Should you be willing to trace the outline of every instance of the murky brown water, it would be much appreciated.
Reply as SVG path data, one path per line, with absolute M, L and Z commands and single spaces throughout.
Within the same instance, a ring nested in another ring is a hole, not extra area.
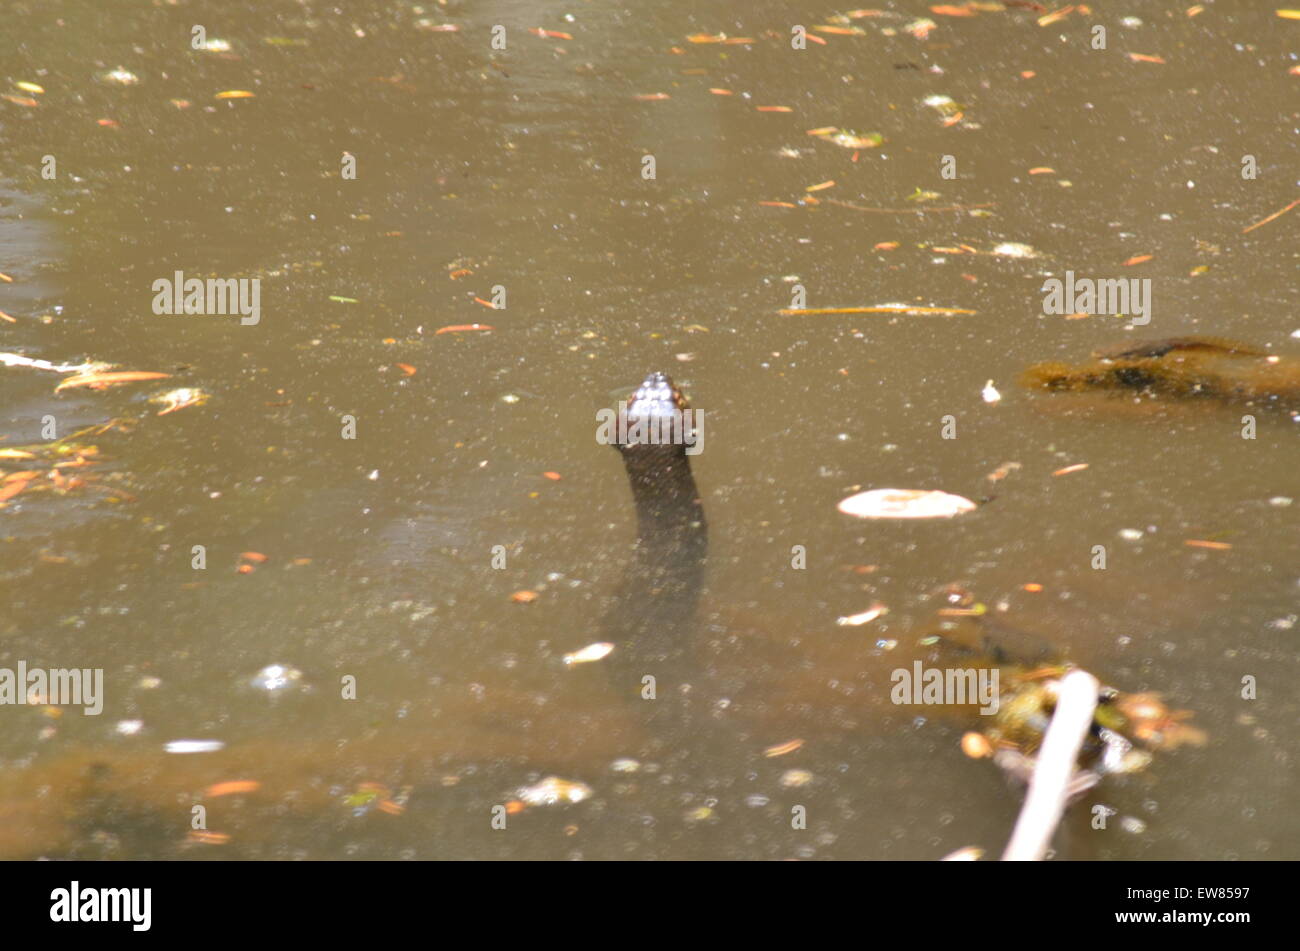
M 1029 9 L 945 18 L 923 40 L 903 30 L 925 5 L 894 3 L 794 52 L 790 26 L 827 24 L 834 9 L 775 3 L 547 7 L 524 3 L 167 4 L 11 3 L 0 42 L 7 79 L 44 87 L 0 103 L 0 268 L 1 350 L 62 363 L 101 360 L 172 379 L 54 395 L 54 372 L 0 368 L 4 446 L 38 443 L 47 413 L 63 434 L 117 417 L 139 424 L 98 436 L 100 488 L 20 493 L 0 513 L 0 666 L 104 668 L 104 714 L 4 706 L 0 741 L 3 856 L 935 858 L 966 844 L 1000 850 L 1019 804 L 993 766 L 964 758 L 957 741 L 970 722 L 882 701 L 943 585 L 957 580 L 1119 688 L 1162 691 L 1212 736 L 1092 795 L 1119 813 L 1101 832 L 1078 810 L 1059 843 L 1078 858 L 1295 858 L 1296 615 L 1300 583 L 1296 425 L 1284 412 L 1259 413 L 1257 439 L 1241 439 L 1241 406 L 1166 407 L 1025 393 L 1014 382 L 1024 366 L 1131 339 L 1213 333 L 1296 353 L 1295 213 L 1240 233 L 1296 197 L 1295 33 L 1265 5 L 1207 4 L 1201 15 L 1142 1 L 1040 27 Z M 736 695 L 704 695 L 704 730 L 645 720 L 595 667 L 566 671 L 559 656 L 597 639 L 631 539 L 634 517 L 617 455 L 594 441 L 594 412 L 655 367 L 670 370 L 707 416 L 706 450 L 695 460 L 712 530 L 708 585 L 693 629 L 702 683 L 734 685 Z M 979 498 L 989 471 L 1018 460 L 993 504 L 952 522 L 856 523 L 834 509 L 855 486 L 937 488 Z M 1152 323 L 1043 316 L 1041 283 L 1067 270 L 1102 278 L 1152 278 Z M 261 278 L 261 320 L 153 314 L 154 280 L 185 275 Z M 553 774 L 590 784 L 594 798 L 569 809 L 532 809 L 494 832 L 488 811 L 525 783 Z M 967 316 L 781 315 L 799 282 L 812 308 L 908 303 L 977 311 Z M 313 690 L 271 698 L 242 684 L 272 662 L 298 667 Z M 805 134 L 827 125 L 884 134 L 884 146 L 857 153 Z M 147 397 L 181 385 L 210 391 L 210 402 L 159 417 Z M 226 845 L 183 845 L 196 801 Z M 220 754 L 166 755 L 162 744 L 179 738 L 224 740 Z M 264 784 L 250 796 L 204 797 L 206 785 L 240 779 Z M 893 612 L 863 628 L 834 624 L 879 599 Z M 955 124 L 922 101 L 937 94 L 964 107 Z M 190 50 L 195 23 L 232 52 Z M 990 254 L 1003 241 L 1032 245 L 1035 260 Z M 127 87 L 94 79 L 119 66 L 140 79 Z M 690 43 L 687 35 L 724 33 L 752 44 Z M 761 750 L 797 737 L 803 748 L 771 760 Z M 437 328 L 478 322 L 495 331 L 434 335 Z M 1108 27 L 1108 50 L 1088 49 L 1091 25 Z M 269 556 L 248 575 L 236 571 L 243 551 Z M 807 806 L 808 831 L 790 830 L 791 806 Z M 358 700 L 337 700 L 343 676 L 356 677 Z M 810 771 L 811 786 L 783 787 L 790 769 Z M 357 157 L 357 179 L 340 179 L 343 152 Z M 1229 542 L 1230 551 L 1187 547 L 1186 538 Z M 791 546 L 807 546 L 808 569 L 790 568 Z M 1108 570 L 1091 568 L 1093 545 L 1108 546 Z M 1240 699 L 1246 675 L 1259 678 L 1259 700 Z M 988 406 L 979 393 L 991 378 L 1004 398 Z M 506 26 L 507 49 L 490 48 L 492 25 Z M 1259 178 L 1241 178 L 1245 154 L 1258 157 Z M 191 568 L 193 545 L 206 546 L 208 569 Z M 405 810 L 385 814 L 378 785 Z M 506 310 L 481 307 L 500 285 Z

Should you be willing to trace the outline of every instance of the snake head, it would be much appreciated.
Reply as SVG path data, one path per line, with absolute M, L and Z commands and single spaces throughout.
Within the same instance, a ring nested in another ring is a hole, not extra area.
M 629 420 L 636 418 L 650 419 L 672 417 L 674 413 L 680 413 L 689 407 L 684 396 L 667 374 L 657 371 L 649 374 L 638 388 L 628 399 L 626 413 Z
M 640 385 L 619 408 L 618 437 L 614 444 L 624 452 L 644 446 L 669 447 L 679 453 L 686 447 L 695 445 L 697 435 L 694 416 L 684 395 L 667 374 L 657 371 L 649 374 Z

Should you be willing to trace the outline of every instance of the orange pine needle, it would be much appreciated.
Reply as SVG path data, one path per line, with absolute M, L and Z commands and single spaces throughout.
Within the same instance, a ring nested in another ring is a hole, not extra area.
M 204 797 L 213 798 L 228 795 L 242 794 L 254 792 L 261 787 L 261 782 L 253 780 L 236 780 L 217 783 L 207 788 L 204 792 Z
M 456 325 L 451 325 L 440 328 L 436 331 L 434 335 L 438 335 L 446 333 L 456 333 L 470 331 L 490 331 L 496 329 L 490 325 L 476 324 Z

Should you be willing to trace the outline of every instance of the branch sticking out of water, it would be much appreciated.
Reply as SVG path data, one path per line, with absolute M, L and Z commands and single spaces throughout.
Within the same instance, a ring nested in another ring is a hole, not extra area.
M 1062 815 L 1069 796 L 1068 788 L 1082 744 L 1093 719 L 1100 687 L 1096 678 L 1083 670 L 1075 670 L 1061 680 L 1055 712 L 1046 734 L 1020 815 L 1003 856 L 1003 861 L 1037 861 L 1042 859 Z

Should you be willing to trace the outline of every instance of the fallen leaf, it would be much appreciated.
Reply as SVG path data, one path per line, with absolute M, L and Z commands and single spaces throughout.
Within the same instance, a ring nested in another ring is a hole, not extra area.
M 0 487 L 0 502 L 4 502 L 22 492 L 29 484 L 31 480 L 18 480 Z
M 842 513 L 862 518 L 927 518 L 952 517 L 975 509 L 977 504 L 963 497 L 937 490 L 912 490 L 887 488 L 862 492 L 842 500 L 837 507 Z

